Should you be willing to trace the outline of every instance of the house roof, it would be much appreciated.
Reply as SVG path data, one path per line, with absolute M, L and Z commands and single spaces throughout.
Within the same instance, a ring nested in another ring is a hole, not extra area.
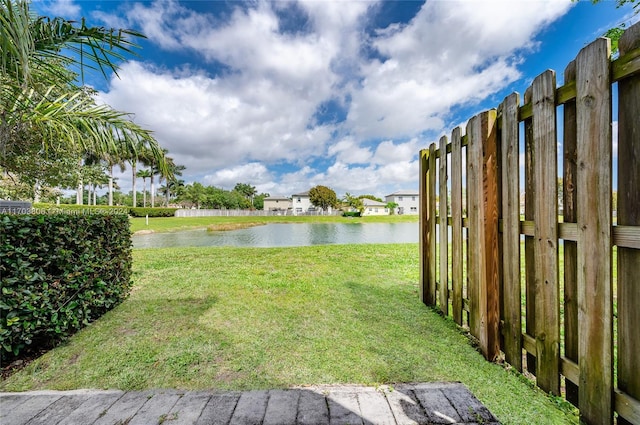
M 366 207 L 386 207 L 386 203 L 366 198 L 362 198 L 363 204 Z
M 391 194 L 387 195 L 386 196 L 386 197 L 395 196 L 418 196 L 419 194 L 419 192 L 415 190 L 400 190 L 402 191 L 397 191 Z
M 306 192 L 296 193 L 298 194 L 293 194 L 292 197 L 299 197 L 303 196 L 308 197 L 309 195 L 309 191 L 304 191 Z
M 290 201 L 290 198 L 282 196 L 272 196 L 264 198 L 265 202 L 266 200 L 275 201 Z

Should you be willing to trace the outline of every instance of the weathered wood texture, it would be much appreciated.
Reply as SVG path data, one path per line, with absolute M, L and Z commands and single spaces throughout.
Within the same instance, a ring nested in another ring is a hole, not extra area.
M 535 312 L 536 319 L 535 330 L 537 368 L 536 372 L 537 384 L 546 392 L 550 392 L 556 395 L 560 395 L 559 363 L 560 343 L 559 324 L 559 303 L 557 232 L 557 183 L 556 120 L 555 91 L 556 85 L 555 72 L 547 71 L 534 79 L 532 87 L 533 119 L 533 135 L 536 152 L 536 160 L 533 169 L 533 177 L 535 188 L 534 202 L 535 206 L 534 214 Z
M 468 142 L 468 186 L 470 231 L 469 236 L 469 298 L 471 303 L 470 326 L 472 333 L 479 341 L 480 347 L 487 360 L 494 360 L 499 354 L 499 288 L 498 264 L 499 260 L 498 245 L 498 194 L 496 110 L 490 110 L 471 119 L 467 128 Z
M 503 221 L 502 248 L 503 276 L 502 299 L 504 324 L 503 328 L 505 360 L 522 373 L 522 343 L 520 245 L 519 150 L 519 129 L 518 116 L 519 96 L 516 92 L 506 97 L 501 107 L 502 123 L 501 139 L 502 147 L 502 192 L 503 200 L 501 217 Z
M 618 84 L 619 99 L 618 132 L 618 226 L 640 226 L 640 74 L 631 77 L 620 80 Z M 640 268 L 640 249 L 635 249 L 618 247 L 618 280 L 617 284 L 618 306 L 618 388 L 636 400 L 640 400 L 640 310 L 637 306 L 640 302 L 640 279 L 638 275 Z M 636 24 L 628 30 L 618 42 L 621 56 L 640 48 L 640 25 Z M 622 416 L 618 421 L 619 425 L 633 423 L 633 419 Z M 636 412 L 635 420 L 640 420 L 640 412 Z
M 54 391 L 11 394 L 0 392 L 0 419 L 4 425 L 17 425 L 37 423 L 56 424 L 152 424 L 167 423 L 185 425 L 249 425 L 253 424 L 274 425 L 385 424 L 420 424 L 451 423 L 442 419 L 441 411 L 465 424 L 499 424 L 498 419 L 461 383 L 435 383 L 394 385 L 394 387 L 322 386 L 298 389 L 228 392 L 145 391 L 141 392 L 103 391 Z
M 577 198 L 578 218 L 578 320 L 580 324 L 579 334 L 578 363 L 580 367 L 579 404 L 581 418 L 588 423 L 602 423 L 602 418 L 612 418 L 613 371 L 613 328 L 611 254 L 611 233 L 612 219 L 611 202 L 612 184 L 611 180 L 612 168 L 611 117 L 610 42 L 606 39 L 599 39 L 581 50 L 576 59 L 577 174 L 577 185 L 580 189 Z
M 420 228 L 419 243 L 419 277 L 420 281 L 419 288 L 419 293 L 421 301 L 428 305 L 433 304 L 428 295 L 430 282 L 429 279 L 430 274 L 429 269 L 429 256 L 433 254 L 429 250 L 429 228 L 428 224 L 430 215 L 436 213 L 429 208 L 428 198 L 429 200 L 427 180 L 428 170 L 428 150 L 421 150 L 419 154 L 419 224 Z
M 517 369 L 532 373 L 543 390 L 560 395 L 561 377 L 565 376 L 566 398 L 580 409 L 581 420 L 588 424 L 612 423 L 617 412 L 619 424 L 640 423 L 640 282 L 638 275 L 640 264 L 640 22 L 628 29 L 620 41 L 621 58 L 611 61 L 609 40 L 602 38 L 585 47 L 564 71 L 565 85 L 557 88 L 553 70 L 542 73 L 525 92 L 523 106 L 514 92 L 499 105 L 497 123 L 495 110 L 482 113 L 468 120 L 465 137 L 459 128 L 453 130 L 451 146 L 440 140 L 440 240 L 440 282 L 448 271 L 445 259 L 446 188 L 451 185 L 451 291 L 440 286 L 437 303 L 441 308 L 451 303 L 454 320 L 464 326 L 463 313 L 468 310 L 468 325 L 486 358 L 493 359 L 502 350 L 507 361 Z M 618 200 L 617 225 L 613 226 L 613 184 L 612 83 L 618 81 Z M 435 145 L 427 152 L 420 180 L 427 195 L 435 196 Z M 557 192 L 558 159 L 556 110 L 563 105 L 562 198 L 560 207 Z M 432 237 L 422 256 L 433 261 L 426 286 L 435 291 L 436 247 Z M 520 221 L 520 166 L 524 166 L 524 221 Z M 617 282 L 613 282 L 613 245 L 617 245 Z M 433 221 L 424 221 L 423 234 L 435 234 Z M 422 204 L 431 209 L 430 218 L 436 214 L 435 201 L 426 199 Z M 564 244 L 564 267 L 559 270 L 559 244 Z M 614 302 L 617 302 L 617 338 L 614 342 Z M 451 154 L 451 181 L 447 174 L 448 150 Z M 524 265 L 519 255 L 524 234 Z M 613 368 L 617 361 L 617 389 L 614 384 Z M 564 339 L 560 339 L 560 323 L 564 323 Z M 522 365 L 522 349 L 526 351 L 526 365 Z M 429 305 L 437 305 L 435 292 Z M 561 206 L 563 223 L 557 222 Z M 526 313 L 522 314 L 523 294 Z
M 447 136 L 441 136 L 439 143 L 440 156 L 439 161 L 439 261 L 439 298 L 440 310 L 443 315 L 447 316 L 449 311 L 449 299 L 448 295 L 449 287 L 448 258 L 448 227 L 447 223 L 448 211 L 447 162 L 446 150 L 447 142 Z
M 452 286 L 453 298 L 452 303 L 453 317 L 458 325 L 463 325 L 463 245 L 462 234 L 463 230 L 462 225 L 463 210 L 462 201 L 462 142 L 461 127 L 456 127 L 452 133 L 451 172 L 451 203 L 452 225 L 452 254 L 451 258 L 452 266 Z
M 533 137 L 533 120 L 529 118 L 524 120 L 524 129 L 525 171 L 524 175 L 525 179 L 525 201 L 524 212 L 525 220 L 529 220 L 533 221 L 535 210 L 534 198 L 535 200 L 534 168 L 536 160 L 536 149 Z M 532 234 L 525 237 L 525 282 L 526 304 L 526 334 L 534 339 L 535 333 L 535 322 L 536 316 L 535 303 L 536 299 L 535 284 L 535 270 L 534 239 Z M 534 353 L 527 350 L 526 358 L 527 364 L 527 370 L 531 373 L 536 374 L 536 359 Z M 532 94 L 532 88 L 530 87 L 525 91 L 524 100 L 525 104 L 531 104 Z
M 564 239 L 564 248 L 564 349 L 566 358 L 576 363 L 578 362 L 578 316 L 577 293 L 577 242 Z M 577 187 L 576 174 L 577 170 L 576 117 L 576 106 L 575 99 L 564 104 L 563 165 L 563 223 L 576 223 L 577 215 L 576 205 Z M 567 379 L 565 383 L 566 391 L 566 399 L 574 405 L 578 406 L 578 384 Z M 565 83 L 575 83 L 575 61 L 573 61 L 565 68 L 564 79 Z

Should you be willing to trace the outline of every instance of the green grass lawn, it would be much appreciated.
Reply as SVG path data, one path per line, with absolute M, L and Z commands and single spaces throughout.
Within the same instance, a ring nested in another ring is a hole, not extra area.
M 338 216 L 266 216 L 260 217 L 256 216 L 220 217 L 149 217 L 147 226 L 145 218 L 131 218 L 131 228 L 132 232 L 144 230 L 151 230 L 155 232 L 165 232 L 186 230 L 207 227 L 212 224 L 231 223 L 325 223 L 329 222 L 342 223 L 378 223 L 383 222 L 387 223 L 402 222 L 417 222 L 419 218 L 418 215 L 389 215 L 385 216 L 373 216 L 353 218 Z
M 11 391 L 44 389 L 111 388 L 140 390 L 158 388 L 239 390 L 277 388 L 311 384 L 353 383 L 370 385 L 430 381 L 462 381 L 504 424 L 577 423 L 576 417 L 559 410 L 553 400 L 518 375 L 484 359 L 452 321 L 443 318 L 420 302 L 417 293 L 418 270 L 418 244 L 392 244 L 388 245 L 340 245 L 293 248 L 222 248 L 150 249 L 134 251 L 134 288 L 129 299 L 94 323 L 0 384 L 0 390 Z

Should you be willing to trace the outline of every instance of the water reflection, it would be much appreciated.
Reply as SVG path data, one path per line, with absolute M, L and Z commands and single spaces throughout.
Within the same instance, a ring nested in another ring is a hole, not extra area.
M 231 231 L 223 231 L 209 232 L 205 229 L 168 233 L 137 235 L 133 237 L 133 247 L 137 248 L 220 246 L 265 247 L 302 246 L 335 244 L 409 243 L 418 243 L 418 222 L 411 223 L 300 223 L 272 224 Z

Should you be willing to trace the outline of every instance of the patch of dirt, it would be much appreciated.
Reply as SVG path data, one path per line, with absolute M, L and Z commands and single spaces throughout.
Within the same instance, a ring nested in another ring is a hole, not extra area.
M 207 227 L 207 231 L 225 231 L 236 230 L 253 227 L 263 225 L 267 224 L 266 223 L 249 222 L 251 223 L 230 223 L 216 224 L 212 224 Z
M 41 349 L 36 351 L 26 352 L 20 355 L 16 358 L 8 360 L 8 364 L 3 359 L 0 375 L 2 380 L 6 379 L 15 373 L 23 369 L 35 360 L 50 350 L 46 349 Z
M 151 229 L 145 229 L 143 230 L 139 230 L 135 232 L 134 231 L 134 235 L 142 235 L 155 233 L 155 231 Z

